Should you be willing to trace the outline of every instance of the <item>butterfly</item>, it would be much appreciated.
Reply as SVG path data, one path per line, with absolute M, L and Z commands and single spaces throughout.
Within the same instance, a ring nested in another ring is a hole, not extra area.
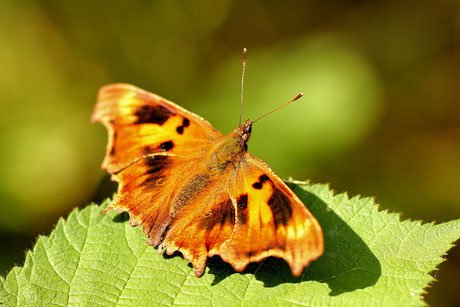
M 247 152 L 247 143 L 251 134 L 252 122 L 248 120 L 227 135 L 222 134 L 211 126 L 206 120 L 159 96 L 128 84 L 110 84 L 100 89 L 92 121 L 104 124 L 109 135 L 105 158 L 102 165 L 119 184 L 117 194 L 107 210 L 127 211 L 130 215 L 129 222 L 132 227 L 141 225 L 147 236 L 147 244 L 158 247 L 159 255 L 164 251 L 169 255 L 177 251 L 181 252 L 184 258 L 192 263 L 195 275 L 200 278 L 205 271 L 207 258 L 217 255 L 239 272 L 244 270 L 250 262 L 259 262 L 269 256 L 282 258 L 288 263 L 293 275 L 300 276 L 306 266 L 323 254 L 324 245 L 322 231 L 318 222 L 301 201 L 267 165 Z

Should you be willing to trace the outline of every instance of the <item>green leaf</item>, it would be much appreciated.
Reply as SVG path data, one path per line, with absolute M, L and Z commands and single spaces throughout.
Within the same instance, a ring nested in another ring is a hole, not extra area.
M 4 279 L 0 279 L 0 302 L 6 305 L 35 306 L 97 304 L 106 306 L 123 305 L 139 306 L 184 304 L 207 305 L 245 305 L 372 306 L 397 306 L 424 305 L 422 298 L 425 287 L 435 279 L 430 274 L 443 259 L 445 253 L 460 236 L 460 220 L 436 225 L 432 223 L 424 224 L 418 221 L 400 221 L 399 215 L 378 210 L 372 198 L 348 198 L 345 194 L 335 195 L 324 185 L 312 185 L 298 186 L 292 185 L 293 189 L 317 218 L 322 226 L 325 240 L 325 254 L 310 265 L 300 278 L 293 277 L 286 263 L 280 259 L 270 258 L 260 263 L 251 264 L 245 272 L 239 274 L 217 257 L 210 259 L 205 275 L 201 278 L 196 278 L 189 263 L 178 256 L 159 256 L 154 248 L 147 246 L 145 242 L 146 236 L 139 228 L 132 228 L 127 221 L 127 214 L 117 214 L 113 210 L 104 215 L 100 214 L 110 201 L 104 202 L 101 206 L 91 205 L 80 211 L 75 209 L 66 220 L 61 219 L 49 237 L 39 237 L 32 251 L 28 252 L 23 268 L 15 267 Z

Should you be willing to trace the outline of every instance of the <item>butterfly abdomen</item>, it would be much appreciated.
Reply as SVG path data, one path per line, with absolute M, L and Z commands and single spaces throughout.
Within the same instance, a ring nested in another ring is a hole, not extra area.
M 204 192 L 211 182 L 210 180 L 211 178 L 209 174 L 205 172 L 201 172 L 194 175 L 181 187 L 174 198 L 172 208 L 170 215 L 173 217 L 180 212 L 182 208 L 188 204 L 193 202 L 197 196 Z

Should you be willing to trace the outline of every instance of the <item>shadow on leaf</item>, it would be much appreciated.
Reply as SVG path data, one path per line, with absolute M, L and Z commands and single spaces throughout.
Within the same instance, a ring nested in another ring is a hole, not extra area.
M 120 213 L 114 216 L 113 221 L 116 223 L 123 223 L 128 221 L 130 216 L 129 217 L 129 213 L 125 211 L 125 212 Z
M 302 281 L 316 281 L 329 284 L 328 285 L 331 290 L 330 295 L 333 296 L 343 293 L 366 288 L 375 284 L 381 276 L 381 267 L 380 263 L 364 241 L 333 211 L 328 206 L 325 202 L 312 193 L 296 187 L 294 191 L 303 201 L 319 222 L 323 230 L 325 245 L 325 250 L 323 255 L 309 266 L 302 276 Z

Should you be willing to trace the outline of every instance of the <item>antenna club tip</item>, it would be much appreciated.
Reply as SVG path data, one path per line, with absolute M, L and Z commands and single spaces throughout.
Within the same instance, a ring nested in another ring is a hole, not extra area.
M 304 94 L 303 92 L 299 93 L 292 101 L 295 101 L 301 98 Z
M 247 54 L 247 48 L 243 48 L 243 56 L 244 62 L 246 60 Z

